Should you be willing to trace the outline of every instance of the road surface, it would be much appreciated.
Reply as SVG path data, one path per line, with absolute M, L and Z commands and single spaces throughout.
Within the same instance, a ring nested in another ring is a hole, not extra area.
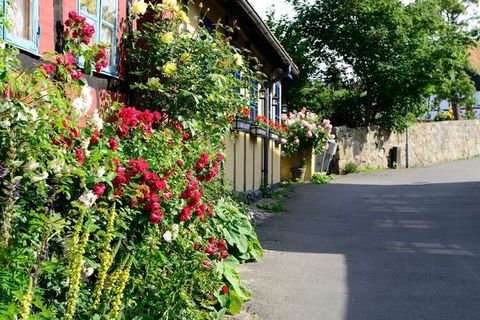
M 392 170 L 375 173 L 343 176 L 328 185 L 298 185 L 284 204 L 286 212 L 267 219 L 257 230 L 265 250 L 264 262 L 244 265 L 240 269 L 246 284 L 253 292 L 253 301 L 247 304 L 247 311 L 265 320 L 389 320 L 469 320 L 480 319 L 480 158 L 422 168 L 403 170 Z

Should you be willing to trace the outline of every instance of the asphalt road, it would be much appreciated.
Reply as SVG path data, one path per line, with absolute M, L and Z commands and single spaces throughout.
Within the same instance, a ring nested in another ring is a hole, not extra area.
M 393 170 L 369 174 L 359 174 L 340 177 L 330 185 L 300 185 L 293 190 L 284 204 L 286 212 L 268 219 L 257 230 L 265 250 L 264 262 L 244 265 L 241 272 L 246 284 L 253 292 L 253 301 L 247 305 L 247 310 L 265 320 L 395 320 L 471 320 L 480 319 L 480 159 L 475 159 L 410 170 Z

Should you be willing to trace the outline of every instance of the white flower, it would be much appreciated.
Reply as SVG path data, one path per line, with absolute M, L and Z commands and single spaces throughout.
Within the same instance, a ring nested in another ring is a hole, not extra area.
M 49 166 L 55 175 L 61 172 L 65 164 L 64 159 L 60 158 L 58 158 L 49 162 Z
M 28 116 L 25 112 L 21 111 L 20 111 L 17 116 L 17 121 L 28 121 Z
M 8 120 L 3 120 L 5 121 L 0 122 L 0 127 L 6 128 L 6 129 L 10 128 L 11 124 L 12 123 Z
M 87 278 L 91 276 L 94 272 L 94 269 L 91 267 L 89 267 L 85 269 L 84 272 L 84 276 Z
M 78 200 L 80 202 L 86 206 L 86 207 L 90 207 L 94 204 L 97 199 L 97 196 L 91 191 L 89 191 L 89 192 L 82 195 Z
M 39 167 L 39 163 L 35 162 L 31 160 L 30 160 L 25 163 L 24 167 L 23 167 L 25 172 L 30 172 L 34 171 Z
M 96 177 L 98 178 L 102 178 L 105 173 L 106 172 L 104 167 L 99 167 L 98 172 L 97 170 Z
M 5 50 L 6 46 L 4 41 L 0 40 L 0 48 L 1 50 Z
M 87 150 L 90 144 L 90 140 L 89 139 L 85 139 L 87 140 L 82 141 L 80 145 L 82 149 L 86 150 L 86 148 Z
M 86 85 L 82 88 L 80 96 L 76 98 L 72 101 L 72 106 L 76 113 L 81 117 L 85 116 L 88 112 L 92 106 L 93 98 L 91 94 L 91 89 L 87 86 Z
M 179 225 L 177 224 L 173 224 L 172 229 L 173 240 L 174 239 L 176 239 L 179 233 Z
M 95 109 L 94 111 L 91 118 L 89 120 L 90 124 L 98 131 L 101 131 L 103 128 L 103 120 L 98 113 L 97 109 L 96 111 Z
M 167 242 L 171 242 L 172 240 L 172 234 L 168 229 L 163 235 L 163 239 Z
M 34 109 L 33 108 L 26 111 L 29 113 L 30 117 L 30 118 L 32 121 L 36 121 L 38 118 L 38 112 Z
M 31 182 L 32 183 L 36 183 L 47 179 L 49 175 L 48 176 L 48 172 L 43 172 L 43 173 L 37 176 L 32 177 Z

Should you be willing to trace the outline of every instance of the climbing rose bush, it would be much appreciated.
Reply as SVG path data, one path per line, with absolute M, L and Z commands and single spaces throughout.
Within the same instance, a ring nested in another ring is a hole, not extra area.
M 0 318 L 41 319 L 215 319 L 227 312 L 236 313 L 250 294 L 241 284 L 236 269 L 239 260 L 261 259 L 261 248 L 250 224 L 229 197 L 222 178 L 225 159 L 221 135 L 229 130 L 228 116 L 243 99 L 225 78 L 241 67 L 237 50 L 225 45 L 221 35 L 202 39 L 187 37 L 179 43 L 190 53 L 190 67 L 197 70 L 206 62 L 197 56 L 204 53 L 192 49 L 199 45 L 212 49 L 209 59 L 223 66 L 205 72 L 224 72 L 202 76 L 205 86 L 200 93 L 188 86 L 180 62 L 172 62 L 178 68 L 163 68 L 164 75 L 139 77 L 136 86 L 141 90 L 189 90 L 196 98 L 178 100 L 174 94 L 159 101 L 141 100 L 142 105 L 126 106 L 113 101 L 95 109 L 92 93 L 83 76 L 106 67 L 106 45 L 91 45 L 90 39 L 95 30 L 83 18 L 72 12 L 65 24 L 65 52 L 46 55 L 46 61 L 26 73 L 17 58 L 18 51 L 0 41 L 0 90 L 5 93 L 0 97 L 0 270 Z M 171 0 L 161 5 L 148 5 L 150 9 L 171 11 L 174 18 L 158 23 L 175 30 L 180 22 L 184 22 L 186 13 Z M 177 40 L 162 42 L 170 53 L 161 57 L 171 62 L 179 58 L 171 47 Z M 234 105 L 214 96 L 221 88 L 232 96 Z M 198 115 L 205 104 L 207 99 L 212 114 L 206 118 Z M 173 106 L 181 101 L 189 106 L 175 112 Z M 139 5 L 135 18 L 146 11 Z M 178 31 L 171 31 L 174 39 L 181 37 Z M 212 118 L 214 113 L 220 119 L 216 125 Z M 232 213 L 232 218 L 225 216 L 226 208 Z M 77 66 L 81 55 L 83 70 Z M 222 43 L 220 52 L 214 49 Z

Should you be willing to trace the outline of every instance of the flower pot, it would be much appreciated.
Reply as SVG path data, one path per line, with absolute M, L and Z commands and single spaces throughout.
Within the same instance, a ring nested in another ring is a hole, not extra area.
M 250 129 L 250 125 L 249 121 L 239 119 L 235 119 L 232 123 L 232 129 L 235 130 L 246 132 L 248 132 Z
M 264 128 L 257 126 L 251 126 L 250 129 L 250 133 L 254 136 L 268 137 L 267 136 L 267 130 Z
M 283 145 L 287 144 L 287 138 L 284 137 L 280 137 L 280 143 Z
M 269 132 L 269 139 L 274 140 L 272 141 L 279 142 L 280 140 L 280 138 L 278 134 L 271 132 Z
M 297 180 L 304 181 L 305 177 L 306 168 L 302 167 L 295 167 L 290 169 L 292 180 L 296 181 Z

